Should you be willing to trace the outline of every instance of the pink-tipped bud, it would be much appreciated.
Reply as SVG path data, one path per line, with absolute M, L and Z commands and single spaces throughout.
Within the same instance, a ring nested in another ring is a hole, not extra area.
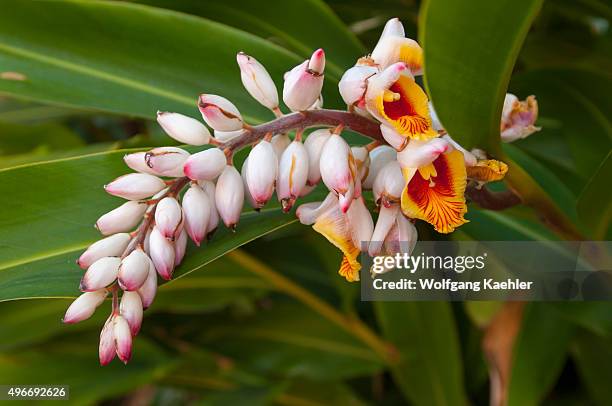
M 226 142 L 239 137 L 245 134 L 245 130 L 243 129 L 238 129 L 240 130 L 232 131 L 219 131 L 215 130 L 214 132 L 214 136 L 217 141 L 222 142 Z
M 346 195 L 353 186 L 353 175 L 351 172 L 351 165 L 350 161 L 352 160 L 351 149 L 344 139 L 339 134 L 332 134 L 326 143 L 321 154 L 320 163 L 320 170 L 323 181 L 329 190 L 334 192 L 339 195 Z
M 131 335 L 136 336 L 140 329 L 143 317 L 143 304 L 140 295 L 136 292 L 128 292 L 123 293 L 120 304 L 120 314 L 127 322 L 130 328 Z
M 250 193 L 255 203 L 261 206 L 265 205 L 270 199 L 274 191 L 275 182 L 278 172 L 278 161 L 272 144 L 265 140 L 263 140 L 253 147 L 248 157 L 248 164 L 245 170 L 245 179 Z
M 118 357 L 124 364 L 128 363 L 131 357 L 132 353 L 132 336 L 129 325 L 126 319 L 123 316 L 119 315 L 114 317 L 113 324 L 113 334 L 115 343 L 116 351 Z
M 218 211 L 216 207 L 216 197 L 215 199 L 216 191 L 216 187 L 214 183 L 210 181 L 201 181 L 197 183 L 202 187 L 202 188 L 207 195 L 208 195 L 211 206 L 210 216 L 208 224 L 206 234 L 211 235 L 217 229 L 220 217 Z
M 402 151 L 398 153 L 398 160 L 402 168 L 419 168 L 427 165 L 433 162 L 440 155 L 452 148 L 447 140 L 442 138 L 435 138 L 428 141 L 423 141 L 411 140 L 409 144 Z
M 175 252 L 173 244 L 165 238 L 157 227 L 154 227 L 151 232 L 149 246 L 150 251 L 149 252 L 150 256 L 155 268 L 161 277 L 166 280 L 170 280 L 174 269 L 175 257 Z
M 81 280 L 80 286 L 80 290 L 84 292 L 90 292 L 99 290 L 105 288 L 116 280 L 119 271 L 119 267 L 121 263 L 121 259 L 117 257 L 104 257 L 93 263 L 88 269 Z
M 330 129 L 318 129 L 309 134 L 304 143 L 305 148 L 309 159 L 309 169 L 307 181 L 307 185 L 316 185 L 321 180 L 320 165 L 320 160 L 324 145 L 331 135 Z
M 355 66 L 345 71 L 338 85 L 340 94 L 345 102 L 348 106 L 359 105 L 363 106 L 363 100 L 367 87 L 367 80 L 379 71 L 374 66 L 361 66 Z
M 192 145 L 201 146 L 209 143 L 211 135 L 209 131 L 202 123 L 195 119 L 178 113 L 157 111 L 157 120 L 160 125 L 169 136 L 182 143 Z
M 159 147 L 161 148 L 156 148 L 146 153 L 145 158 L 146 164 L 158 175 L 172 177 L 180 177 L 184 176 L 183 167 L 185 161 L 189 158 L 190 154 L 186 151 L 180 148 L 172 147 Z
M 237 55 L 237 61 L 240 68 L 241 78 L 243 85 L 250 95 L 260 103 L 269 109 L 273 110 L 278 108 L 279 101 L 276 87 L 272 79 L 264 66 L 252 57 L 240 51 Z
M 400 201 L 401 195 L 405 186 L 405 182 L 399 163 L 396 161 L 390 161 L 381 169 L 374 183 L 373 188 L 374 197 L 377 204 L 381 203 L 387 206 L 392 202 L 396 203 Z
M 174 243 L 175 255 L 175 267 L 179 265 L 182 261 L 184 257 L 186 251 L 188 239 L 187 232 L 183 229 L 176 239 Z
M 295 67 L 285 75 L 283 91 L 283 100 L 287 106 L 294 111 L 301 111 L 309 109 L 317 100 L 320 95 L 323 84 L 323 72 L 325 64 L 325 55 L 323 49 L 316 50 L 310 59 Z
M 187 159 L 184 165 L 184 171 L 185 175 L 194 180 L 213 180 L 218 177 L 226 166 L 227 160 L 225 155 L 221 149 L 215 148 L 211 148 L 192 155 Z
M 282 154 L 286 148 L 290 145 L 292 141 L 290 137 L 286 134 L 278 134 L 273 136 L 270 142 L 271 142 L 278 160 L 280 160 Z
M 242 178 L 240 174 L 234 166 L 227 165 L 221 174 L 217 182 L 215 196 L 215 201 L 218 212 L 224 223 L 229 229 L 234 229 L 239 220 L 244 202 L 244 190 Z
M 258 211 L 264 206 L 256 202 L 251 193 L 248 186 L 246 178 L 246 174 L 248 169 L 249 157 L 247 157 L 243 163 L 240 173 L 243 181 L 245 198 L 246 202 L 254 209 Z
M 112 316 L 106 320 L 100 335 L 99 350 L 99 361 L 102 366 L 108 365 L 112 361 L 116 354 L 115 340 L 113 331 L 114 321 L 114 317 Z
M 166 197 L 158 202 L 156 211 L 155 212 L 155 222 L 156 226 L 163 236 L 172 240 L 177 236 L 181 229 L 183 220 L 183 213 L 180 205 L 176 199 L 172 197 Z
M 130 200 L 139 200 L 147 198 L 157 193 L 166 187 L 165 183 L 159 178 L 150 174 L 138 173 L 132 173 L 119 177 L 104 187 L 107 193 Z
M 305 147 L 301 141 L 293 141 L 282 154 L 279 165 L 277 188 L 277 195 L 278 199 L 282 204 L 284 211 L 289 211 L 293 205 L 295 201 L 301 194 L 306 185 L 309 171 L 309 158 Z
M 137 172 L 154 175 L 158 175 L 155 171 L 147 165 L 146 160 L 146 152 L 135 152 L 137 153 L 126 154 L 123 159 L 127 166 L 133 170 Z
M 184 227 L 187 233 L 198 247 L 206 236 L 212 208 L 209 196 L 204 191 L 199 185 L 192 185 L 183 196 L 182 205 L 185 218 L 185 223 Z
M 198 106 L 203 118 L 207 124 L 215 130 L 224 131 L 234 131 L 242 129 L 243 125 L 243 120 L 239 111 L 234 104 L 225 98 L 217 95 L 201 94 L 198 101 Z
M 363 189 L 371 189 L 378 174 L 381 169 L 389 162 L 397 159 L 397 153 L 395 149 L 385 145 L 383 145 L 373 149 L 370 153 L 370 164 L 369 168 L 368 175 L 363 183 Z
M 138 248 L 133 251 L 122 260 L 119 268 L 118 279 L 119 286 L 124 290 L 129 291 L 134 291 L 141 287 L 147 278 L 149 266 L 149 258 L 142 249 Z
M 96 309 L 105 299 L 108 293 L 107 289 L 101 289 L 97 291 L 83 293 L 83 294 L 73 301 L 67 310 L 63 319 L 62 318 L 63 323 L 70 324 L 77 323 L 87 319 L 93 315 Z
M 142 302 L 142 307 L 146 310 L 153 302 L 156 295 L 157 289 L 157 272 L 154 266 L 152 261 L 149 261 L 149 267 L 148 274 L 147 278 L 142 286 L 137 291 L 141 298 Z
M 132 237 L 127 233 L 117 233 L 96 242 L 89 246 L 85 252 L 81 255 L 77 261 L 77 263 L 82 269 L 86 269 L 94 262 L 103 257 L 110 256 L 120 256 L 127 247 Z
M 129 201 L 100 217 L 97 221 L 95 227 L 104 235 L 108 235 L 128 231 L 135 227 L 141 220 L 148 206 L 146 203 L 135 201 Z

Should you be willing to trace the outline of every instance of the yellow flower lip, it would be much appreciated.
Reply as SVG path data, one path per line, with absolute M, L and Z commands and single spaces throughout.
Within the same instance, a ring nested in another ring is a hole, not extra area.
M 460 151 L 454 150 L 439 156 L 433 163 L 415 171 L 404 190 L 401 200 L 401 210 L 408 217 L 421 219 L 428 222 L 434 226 L 435 230 L 441 233 L 450 233 L 457 227 L 467 222 L 464 216 L 467 211 L 467 207 L 464 194 L 466 185 L 466 170 L 463 155 Z
M 475 166 L 467 167 L 467 178 L 481 182 L 491 182 L 498 181 L 503 179 L 508 170 L 508 166 L 504 162 L 491 159 L 479 160 Z

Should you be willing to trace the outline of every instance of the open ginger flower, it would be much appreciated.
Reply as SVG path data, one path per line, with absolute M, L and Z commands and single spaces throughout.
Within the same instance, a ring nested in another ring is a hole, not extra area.
M 427 95 L 415 81 L 407 66 L 400 61 L 390 66 L 380 73 L 373 76 L 369 79 L 365 99 L 367 111 L 382 123 L 392 128 L 399 134 L 407 139 L 427 140 L 437 136 L 437 132 L 433 129 L 429 109 Z
M 467 180 L 466 167 L 463 154 L 448 144 L 440 143 L 438 138 L 427 143 L 411 141 L 405 149 L 397 155 L 407 184 L 401 196 L 401 210 L 407 217 L 421 219 L 428 222 L 434 226 L 435 230 L 441 233 L 450 233 L 457 227 L 467 222 L 464 216 L 467 211 L 465 196 L 465 191 Z M 419 166 L 412 166 L 415 161 Z

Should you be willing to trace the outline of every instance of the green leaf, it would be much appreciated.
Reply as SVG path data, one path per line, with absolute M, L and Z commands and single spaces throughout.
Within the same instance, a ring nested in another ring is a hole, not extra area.
M 541 5 L 542 0 L 475 0 L 467 2 L 448 0 L 426 0 L 422 7 L 419 29 L 419 38 L 424 49 L 426 85 L 437 112 L 449 133 L 466 148 L 478 147 L 498 155 L 500 139 L 500 120 L 503 100 L 518 53 L 531 24 Z
M 610 178 L 612 175 L 612 152 L 609 152 L 606 158 L 597 171 L 586 185 L 578 200 L 577 207 L 578 213 L 582 222 L 591 230 L 593 238 L 598 240 L 605 239 L 610 227 L 610 222 L 612 218 L 612 190 L 610 187 Z
M 545 303 L 532 303 L 526 308 L 520 331 L 513 348 L 513 359 L 508 398 L 508 406 L 519 405 L 523 406 L 538 405 L 551 389 L 561 372 L 568 350 L 573 331 L 572 325 L 560 315 L 555 307 Z
M 157 110 L 177 111 L 197 117 L 196 97 L 202 92 L 220 94 L 233 101 L 241 110 L 246 119 L 256 121 L 272 116 L 242 89 L 235 58 L 237 51 L 242 50 L 256 56 L 279 82 L 284 72 L 300 61 L 295 54 L 260 38 L 228 26 L 173 11 L 120 2 L 88 1 L 38 1 L 28 2 L 10 0 L 3 2 L 3 12 L 0 16 L 0 65 L 3 71 L 13 71 L 26 75 L 26 81 L 0 80 L 0 93 L 47 102 L 150 118 L 154 117 Z M 334 100 L 335 89 L 329 87 L 329 100 Z
M 138 0 L 140 2 L 160 7 L 178 10 L 190 14 L 196 15 L 232 26 L 266 39 L 294 52 L 304 58 L 309 58 L 315 49 L 322 48 L 326 51 L 326 72 L 337 79 L 341 77 L 345 69 L 354 64 L 357 58 L 365 54 L 365 50 L 354 35 L 322 0 L 294 0 L 290 2 L 279 0 L 270 0 L 262 2 L 256 2 L 248 0 L 239 0 L 228 2 L 188 0 L 179 2 L 172 0 Z
M 271 376 L 282 374 L 319 380 L 338 379 L 370 374 L 382 369 L 382 361 L 370 348 L 335 324 L 302 305 L 279 299 L 271 302 L 270 309 L 261 311 L 253 317 L 228 323 L 226 317 L 207 322 L 207 329 L 202 335 L 202 342 L 210 349 L 241 361 L 241 365 L 259 374 L 267 374 Z
M 91 344 L 97 342 L 98 332 L 91 334 L 79 334 L 37 347 L 19 351 L 0 354 L 0 381 L 8 385 L 29 385 L 40 383 L 70 386 L 70 403 L 80 405 L 93 403 L 98 400 L 127 392 L 161 377 L 174 365 L 175 361 L 157 347 L 141 337 L 128 368 L 116 360 L 111 364 L 103 368 L 99 366 L 95 345 L 93 352 Z M 44 401 L 30 401 L 29 404 L 43 404 Z
M 0 202 L 3 208 L 0 214 L 0 301 L 21 298 L 44 297 L 73 297 L 78 293 L 77 288 L 82 272 L 74 263 L 81 251 L 100 237 L 93 225 L 99 216 L 121 204 L 123 200 L 108 196 L 101 186 L 125 172 L 121 157 L 126 151 L 116 151 L 19 167 L 0 171 L 0 181 L 12 194 L 2 194 Z M 283 213 L 278 209 L 265 209 L 261 213 L 249 212 L 243 216 L 236 234 L 224 229 L 219 230 L 210 243 L 200 249 L 190 248 L 183 263 L 175 273 L 179 277 L 198 269 L 227 252 L 258 237 L 296 221 L 295 216 Z
M 400 362 L 391 368 L 393 378 L 407 400 L 416 405 L 466 405 L 467 401 L 463 379 L 463 369 L 458 334 L 450 303 L 446 302 L 377 302 L 374 304 L 378 322 L 385 338 L 395 346 L 399 352 Z
M 572 349 L 574 359 L 576 363 L 583 382 L 590 394 L 593 401 L 598 405 L 603 406 L 612 404 L 612 387 L 610 383 L 612 380 L 612 342 L 610 338 L 605 339 L 591 334 L 581 334 L 575 341 Z

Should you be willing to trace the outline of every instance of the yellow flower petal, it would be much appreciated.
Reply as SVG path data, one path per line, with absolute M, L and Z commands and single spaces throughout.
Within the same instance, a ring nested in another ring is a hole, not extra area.
M 426 180 L 420 170 L 416 171 L 408 183 L 402 194 L 401 203 L 402 212 L 408 217 L 421 219 L 431 223 L 439 233 L 450 233 L 457 227 L 467 222 L 464 216 L 467 211 L 467 207 L 464 194 L 466 185 L 466 170 L 463 155 L 460 151 L 455 150 L 451 152 L 440 155 L 432 164 L 435 170 L 435 176 L 430 169 L 425 172 L 431 176 Z
M 491 182 L 503 179 L 508 170 L 508 166 L 504 162 L 490 159 L 491 160 L 479 160 L 475 166 L 467 167 L 467 177 L 480 182 Z
M 349 227 L 337 204 L 332 210 L 328 210 L 319 217 L 313 226 L 313 229 L 321 234 L 331 243 L 339 249 L 344 255 L 339 271 L 339 274 L 343 276 L 350 282 L 359 280 L 359 272 L 361 266 L 357 259 L 361 251 L 354 245 Z
M 402 75 L 389 89 L 381 93 L 376 100 L 376 108 L 379 114 L 400 134 L 407 138 L 422 140 L 427 140 L 437 136 L 437 132 L 432 129 L 432 122 L 429 114 L 428 101 L 426 94 L 415 81 L 411 77 Z

